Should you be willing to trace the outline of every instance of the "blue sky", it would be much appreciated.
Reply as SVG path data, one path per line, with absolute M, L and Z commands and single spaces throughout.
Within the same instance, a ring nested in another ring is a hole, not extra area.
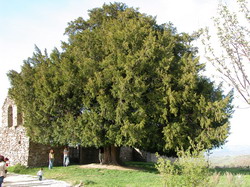
M 63 34 L 68 22 L 73 20 L 79 17 L 88 18 L 88 10 L 101 6 L 105 3 L 113 2 L 114 1 L 92 0 L 0 0 L 0 82 L 0 105 L 2 105 L 7 94 L 9 83 L 6 73 L 10 70 L 14 70 L 19 71 L 24 60 L 31 56 L 34 50 L 34 45 L 37 45 L 42 51 L 46 48 L 50 51 L 55 47 L 60 48 L 60 42 L 68 39 Z M 165 23 L 171 21 L 177 28 L 178 32 L 192 32 L 200 28 L 211 24 L 211 17 L 215 15 L 217 4 L 220 0 L 145 0 L 124 0 L 123 2 L 130 7 L 139 8 L 140 12 L 148 14 L 156 17 L 158 23 Z M 250 145 L 250 140 L 248 133 L 250 130 L 250 125 L 247 125 L 247 116 L 250 110 L 242 109 L 237 109 L 231 121 L 232 125 L 231 132 L 229 139 L 229 144 L 245 144 Z M 224 0 L 230 5 L 233 0 Z M 237 98 L 236 104 L 241 103 Z M 206 74 L 212 74 L 211 71 Z

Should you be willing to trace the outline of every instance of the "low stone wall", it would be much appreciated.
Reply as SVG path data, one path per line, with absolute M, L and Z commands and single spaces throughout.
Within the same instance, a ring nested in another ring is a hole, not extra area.
M 120 150 L 120 157 L 121 161 L 125 162 L 128 161 L 133 161 L 133 149 L 130 147 L 121 147 Z
M 95 148 L 91 147 L 89 148 L 85 148 L 81 147 L 80 150 L 80 158 L 79 163 L 82 164 L 98 163 L 99 163 L 99 157 L 98 159 L 99 151 L 99 150 Z
M 36 143 L 30 142 L 29 151 L 28 162 L 28 166 L 48 166 L 49 162 L 48 156 L 49 154 L 50 149 L 53 149 L 54 153 L 55 160 L 54 161 L 54 165 L 57 166 L 63 165 L 63 151 L 64 147 L 53 147 Z
M 152 162 L 156 163 L 158 159 L 159 158 L 157 158 L 155 153 L 152 153 L 137 149 L 136 147 L 134 150 L 133 148 L 133 160 L 136 161 L 151 162 Z M 173 162 L 177 159 L 174 157 L 169 157 L 162 155 L 159 157 L 170 160 L 172 162 Z

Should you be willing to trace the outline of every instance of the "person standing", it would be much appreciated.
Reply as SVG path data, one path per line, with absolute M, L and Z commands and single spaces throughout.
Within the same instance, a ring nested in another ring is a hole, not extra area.
M 105 148 L 101 147 L 99 149 L 99 158 L 100 164 L 103 164 L 104 156 L 104 149 Z
M 69 163 L 69 151 L 67 147 L 65 147 L 63 153 L 63 166 L 67 167 Z
M 52 148 L 49 153 L 49 169 L 52 169 L 53 168 L 54 158 L 54 152 Z
M 1 154 L 0 156 L 0 187 L 2 187 L 2 185 L 3 181 L 6 176 L 6 163 L 4 162 L 4 158 Z

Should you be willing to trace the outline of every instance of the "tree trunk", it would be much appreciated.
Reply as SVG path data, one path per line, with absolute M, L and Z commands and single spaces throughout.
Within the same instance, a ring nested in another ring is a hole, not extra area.
M 109 146 L 108 146 L 104 148 L 104 157 L 103 164 L 112 165 L 121 165 L 122 163 L 120 159 L 120 148 L 118 147 L 116 147 L 113 145 Z

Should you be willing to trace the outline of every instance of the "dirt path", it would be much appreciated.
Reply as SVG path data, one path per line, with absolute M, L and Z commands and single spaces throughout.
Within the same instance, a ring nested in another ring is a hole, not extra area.
M 80 168 L 93 168 L 106 169 L 121 170 L 142 170 L 139 168 L 133 167 L 117 166 L 113 165 L 109 165 L 93 164 L 87 164 L 85 165 L 81 165 Z
M 59 181 L 50 179 L 44 179 L 41 181 L 40 182 L 36 176 L 27 175 L 23 175 L 8 173 L 7 177 L 4 180 L 3 187 L 42 187 L 46 186 L 55 187 L 71 187 L 71 185 L 63 181 Z

